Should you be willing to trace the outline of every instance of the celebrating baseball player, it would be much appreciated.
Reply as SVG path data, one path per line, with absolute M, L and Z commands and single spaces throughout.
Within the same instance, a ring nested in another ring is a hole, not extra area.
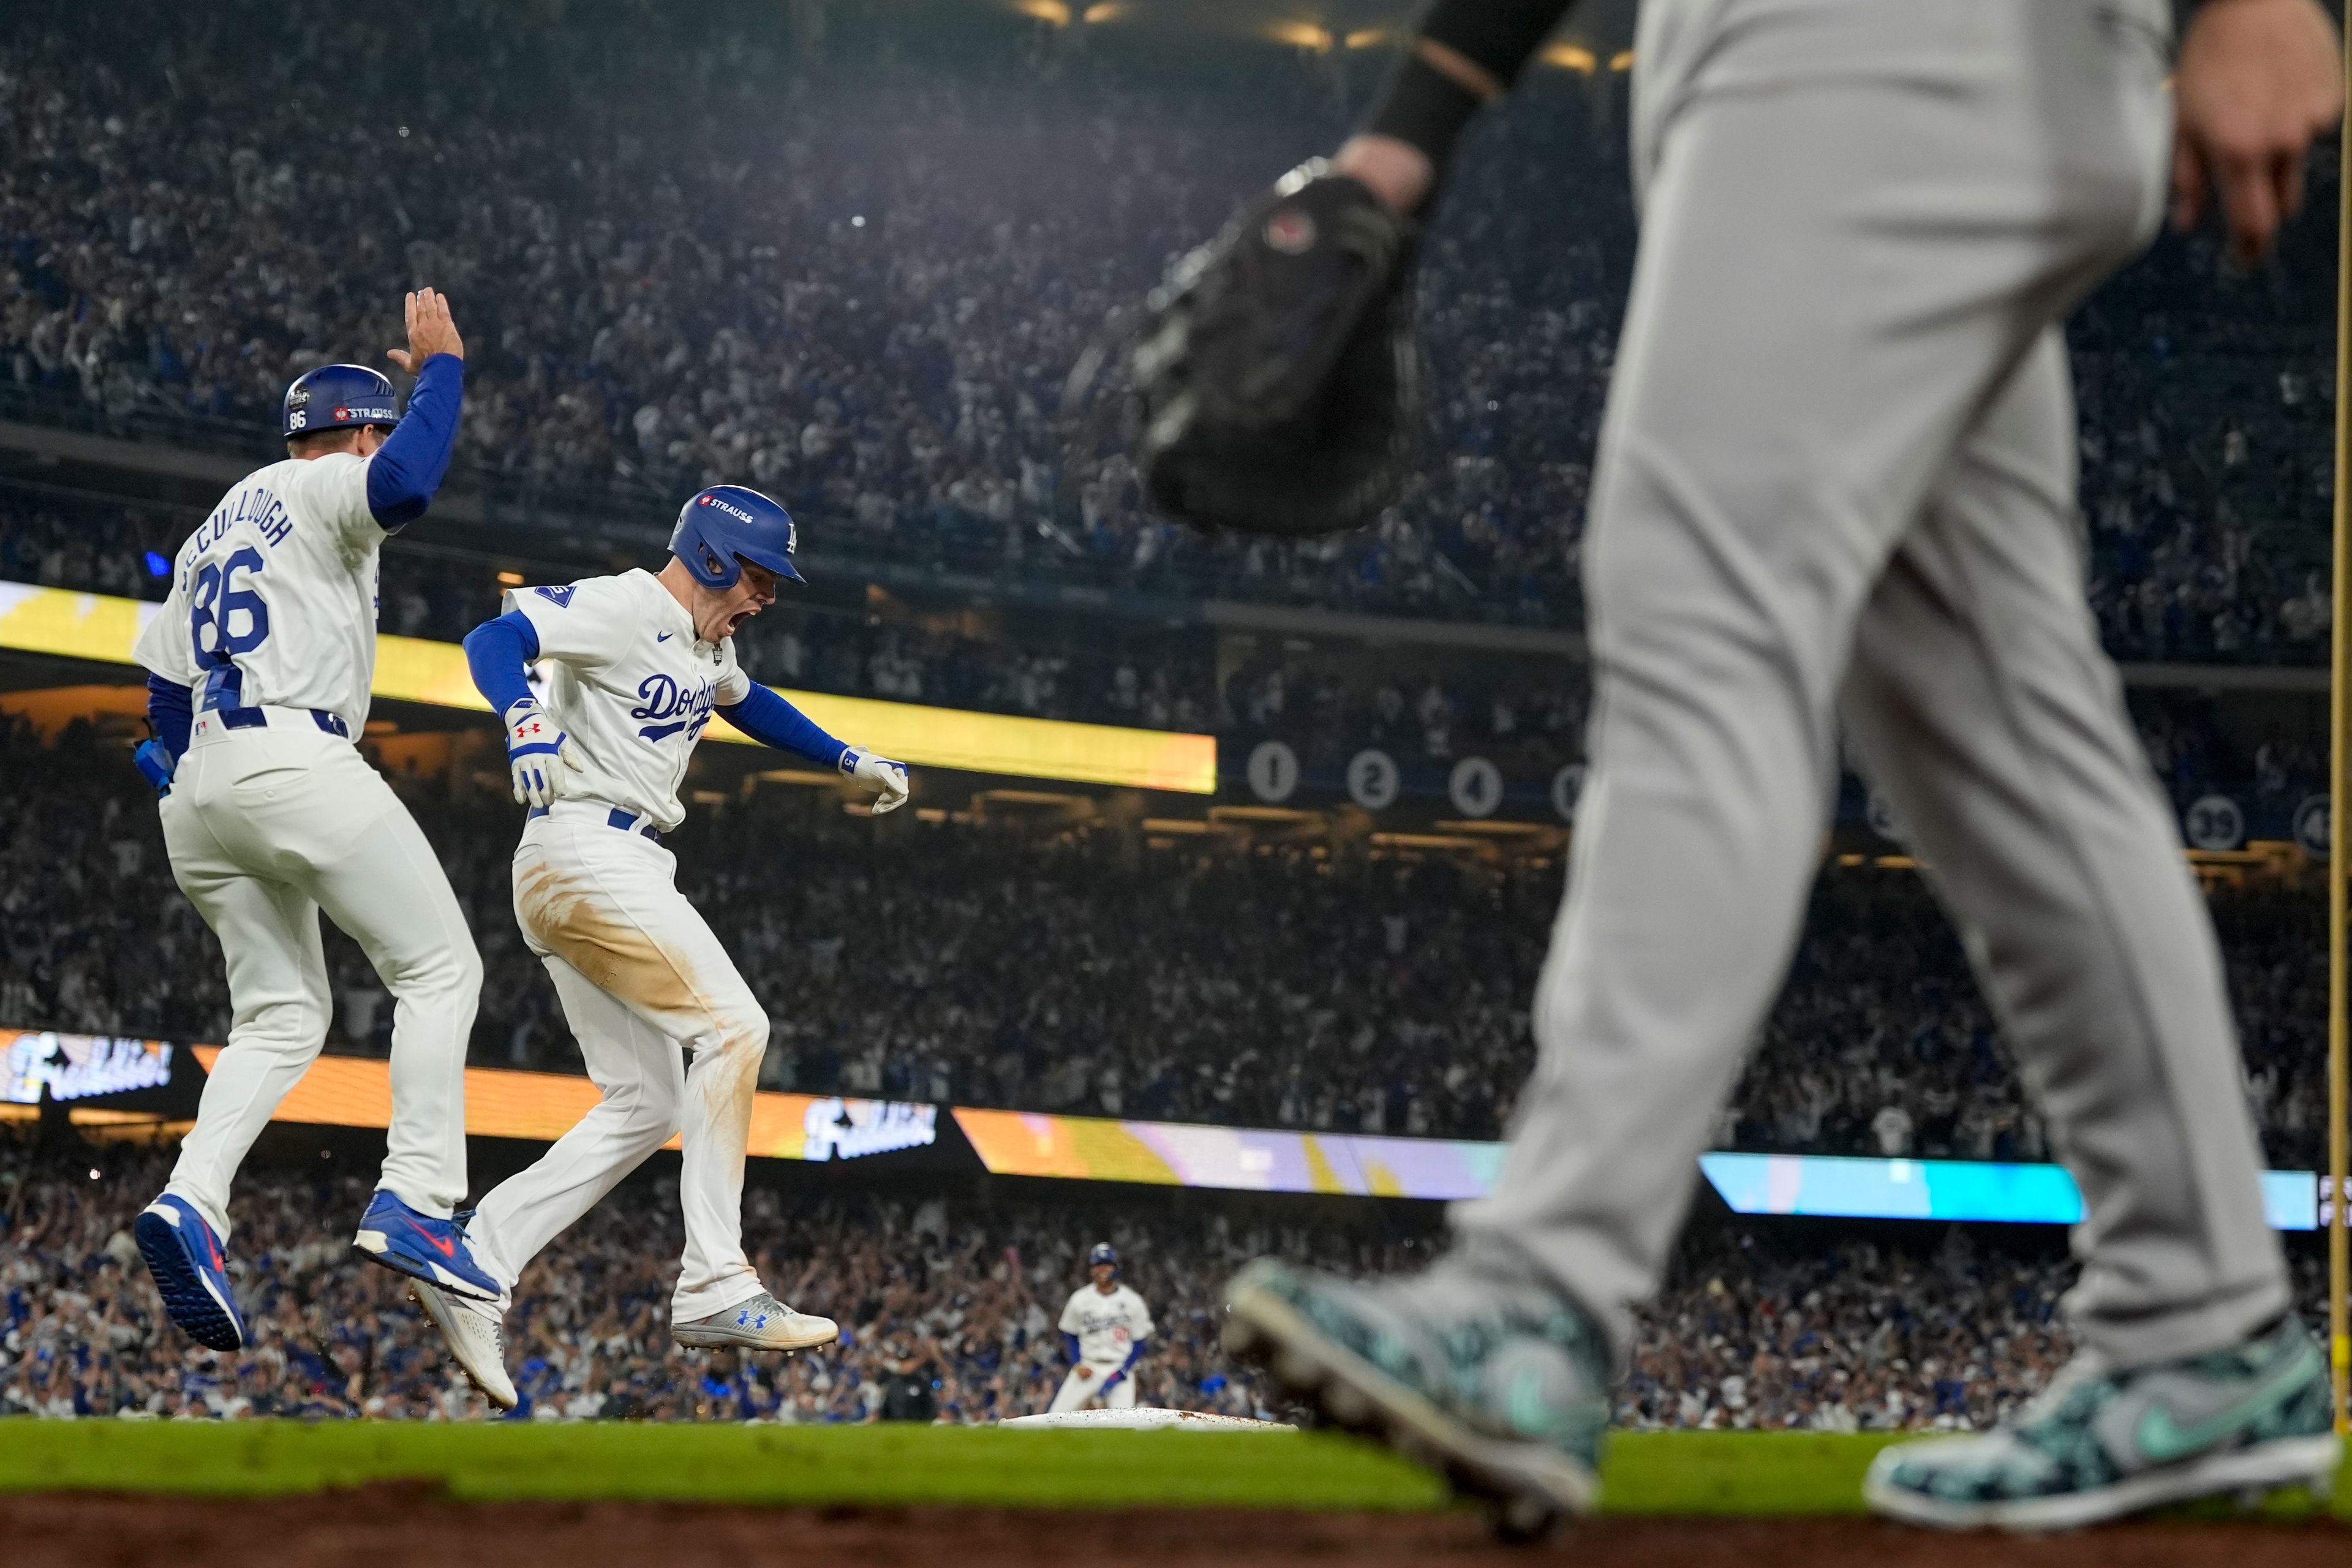
M 878 792 L 875 812 L 890 812 L 909 798 L 904 765 L 837 741 L 740 668 L 731 637 L 796 572 L 796 526 L 782 506 L 748 488 L 718 485 L 693 497 L 679 512 L 665 567 L 509 593 L 505 614 L 473 631 L 464 642 L 476 683 L 505 722 L 515 798 L 530 808 L 512 867 L 517 921 L 548 971 L 603 1100 L 534 1164 L 493 1189 L 467 1226 L 469 1243 L 496 1284 L 488 1303 L 427 1286 L 417 1292 L 478 1387 L 502 1407 L 517 1402 L 503 1363 L 499 1319 L 527 1262 L 673 1135 L 681 1135 L 685 1253 L 672 1306 L 673 1336 L 682 1346 L 796 1351 L 833 1341 L 836 1324 L 782 1306 L 764 1288 L 741 1246 L 741 1195 L 756 1080 L 770 1033 L 766 1012 L 702 917 L 675 887 L 676 858 L 658 840 L 684 818 L 677 793 L 698 739 L 715 711 L 756 741 L 802 755 Z M 530 694 L 525 665 L 541 659 L 550 671 L 544 705 Z
M 404 418 L 387 378 L 357 364 L 322 366 L 291 384 L 282 405 L 288 459 L 261 468 L 231 489 L 178 551 L 168 598 L 138 638 L 134 655 L 148 669 L 152 739 L 135 759 L 161 794 L 160 820 L 176 882 L 222 942 L 234 1016 L 165 1192 L 136 1219 L 133 1234 L 173 1321 L 202 1345 L 233 1351 L 247 1342 L 224 1262 L 230 1182 L 257 1135 L 321 1048 L 331 1011 L 318 917 L 321 909 L 358 942 L 395 1001 L 390 1069 L 393 1105 L 385 1163 L 355 1244 L 378 1262 L 457 1295 L 497 1296 L 450 1215 L 467 1190 L 461 1076 L 482 970 L 458 904 L 428 842 L 390 788 L 352 745 L 367 718 L 374 660 L 378 557 L 384 538 L 425 511 L 446 469 L 461 412 L 463 345 L 445 298 L 427 289 L 406 297 L 409 347 L 390 356 L 417 379 Z
M 1050 1403 L 1050 1414 L 1077 1410 L 1097 1400 L 1107 1408 L 1129 1409 L 1136 1404 L 1135 1384 L 1130 1374 L 1154 1326 L 1147 1305 L 1137 1292 L 1118 1280 L 1119 1265 L 1116 1250 L 1107 1243 L 1093 1246 L 1087 1260 L 1091 1281 L 1072 1293 L 1056 1323 L 1066 1341 L 1073 1364 Z
M 1341 1423 L 1372 1429 L 1495 1500 L 1505 1530 L 1529 1532 L 1590 1505 L 1629 1307 L 1654 1289 L 1691 1194 L 1696 1158 L 1789 963 L 1846 738 L 1921 852 L 2085 1200 L 2070 1315 L 2080 1351 L 2047 1392 L 1990 1435 L 1886 1449 L 1869 1473 L 1868 1501 L 1893 1517 L 1948 1526 L 2066 1527 L 2200 1493 L 2330 1479 L 2339 1459 L 2324 1354 L 2299 1321 L 2273 1232 L 2210 922 L 2086 611 L 2063 314 L 2147 242 L 2168 201 L 2185 226 L 2215 191 L 2236 250 L 2258 256 L 2298 202 L 2306 146 L 2343 109 L 2335 28 L 2311 0 L 2210 0 L 2192 11 L 2175 74 L 2168 0 L 1977 0 L 1958 6 L 1856 0 L 1647 0 L 1636 37 L 1634 144 L 1644 226 L 1598 460 L 1585 557 L 1597 702 L 1567 898 L 1534 1001 L 1540 1055 L 1492 1194 L 1456 1212 L 1453 1251 L 1420 1278 L 1360 1286 L 1263 1260 L 1230 1287 L 1228 1340 Z M 1193 521 L 1264 532 L 1348 527 L 1392 499 L 1413 404 L 1402 301 L 1413 212 L 1429 202 L 1460 129 L 1507 86 L 1565 10 L 1560 0 L 1438 0 L 1363 135 L 1275 187 L 1158 294 L 1135 360 L 1150 493 Z

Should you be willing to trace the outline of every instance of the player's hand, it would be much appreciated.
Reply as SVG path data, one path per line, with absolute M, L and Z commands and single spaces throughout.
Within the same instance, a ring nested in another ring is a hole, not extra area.
M 1094 1375 L 1092 1366 L 1080 1362 L 1074 1370 L 1075 1373 L 1081 1381 L 1090 1381 Z
M 2173 164 L 2173 223 L 2184 231 L 2199 221 L 2210 186 L 2219 195 L 2234 254 L 2242 261 L 2255 260 L 2268 249 L 2284 221 L 2300 210 L 2305 155 L 2311 142 L 2341 117 L 2344 102 L 2341 43 L 2334 21 L 2312 0 L 2208 0 L 2190 18 L 2175 74 L 2176 138 Z
M 160 741 L 151 739 L 141 743 L 133 752 L 133 763 L 155 790 L 159 799 L 169 795 L 176 767 L 176 760 L 167 747 Z
M 875 815 L 886 814 L 903 805 L 909 797 L 910 789 L 907 769 L 903 763 L 880 757 L 861 748 L 852 747 L 844 753 L 841 764 L 842 771 L 878 792 L 871 809 Z
M 388 357 L 402 370 L 413 374 L 434 354 L 446 353 L 463 360 L 464 345 L 454 321 L 446 297 L 427 287 L 406 295 L 405 309 L 409 348 L 388 350 Z
M 509 755 L 513 796 L 517 802 L 542 809 L 561 796 L 564 784 L 563 772 L 555 765 L 559 757 L 566 768 L 576 771 L 582 766 L 574 749 L 569 746 L 567 734 L 559 729 L 535 700 L 527 698 L 514 704 L 504 717 L 508 726 L 507 745 Z

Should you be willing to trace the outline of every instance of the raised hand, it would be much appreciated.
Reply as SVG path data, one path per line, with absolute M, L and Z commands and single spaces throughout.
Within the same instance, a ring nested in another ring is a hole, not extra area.
M 402 369 L 413 374 L 429 357 L 441 353 L 463 359 L 464 345 L 454 321 L 446 297 L 427 287 L 406 295 L 405 314 L 409 348 L 388 350 L 388 357 Z

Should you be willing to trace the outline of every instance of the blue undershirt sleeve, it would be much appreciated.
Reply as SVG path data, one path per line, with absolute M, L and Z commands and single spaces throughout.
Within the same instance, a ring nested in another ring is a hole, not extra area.
M 366 499 L 373 517 L 388 531 L 401 527 L 425 514 L 446 474 L 457 431 L 463 395 L 463 363 L 457 356 L 446 353 L 430 356 L 421 367 L 404 416 L 369 461 Z
M 769 689 L 753 683 L 742 702 L 718 707 L 718 711 L 744 733 L 761 743 L 795 753 L 838 772 L 848 747 L 824 731 L 791 703 Z
M 476 627 L 462 642 L 475 685 L 501 718 L 517 703 L 531 695 L 523 666 L 539 656 L 540 647 L 536 630 L 524 614 L 511 611 Z
M 191 688 L 151 673 L 148 679 L 148 717 L 155 737 L 165 746 L 175 759 L 186 753 L 190 736 L 193 710 Z
M 1070 1361 L 1074 1365 L 1080 1360 L 1080 1341 L 1076 1335 L 1065 1332 L 1061 1336 L 1065 1342 L 1067 1354 Z

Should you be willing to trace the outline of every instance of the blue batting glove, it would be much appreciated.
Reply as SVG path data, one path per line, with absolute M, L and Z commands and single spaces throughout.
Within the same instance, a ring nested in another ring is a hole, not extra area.
M 518 802 L 544 809 L 562 793 L 562 777 L 556 765 L 559 757 L 566 767 L 576 771 L 582 766 L 574 749 L 568 746 L 568 738 L 534 699 L 526 698 L 514 704 L 505 714 L 513 795 Z
M 875 815 L 886 814 L 902 805 L 909 798 L 909 784 L 907 768 L 903 763 L 880 757 L 857 746 L 845 750 L 840 764 L 841 771 L 878 792 L 871 809 Z
M 154 788 L 159 799 L 169 795 L 176 766 L 176 758 L 162 742 L 151 739 L 141 743 L 134 751 L 132 759 L 136 767 Z

